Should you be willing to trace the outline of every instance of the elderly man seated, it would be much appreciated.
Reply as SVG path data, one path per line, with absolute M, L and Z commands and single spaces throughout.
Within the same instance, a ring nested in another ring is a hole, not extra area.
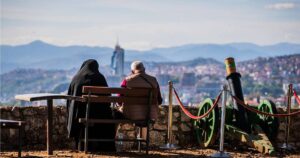
M 157 95 L 157 104 L 153 105 L 151 105 L 150 114 L 150 119 L 154 121 L 158 118 L 158 105 L 162 104 L 162 98 L 160 90 L 159 85 L 155 77 L 146 74 L 144 64 L 140 61 L 134 61 L 131 65 L 131 74 L 124 79 L 121 84 L 121 87 L 128 88 L 152 88 L 157 89 L 158 94 Z M 123 106 L 122 107 L 122 113 L 117 112 L 116 114 L 118 118 L 125 118 L 123 117 L 133 120 L 144 120 L 146 117 L 147 107 L 138 105 L 125 105 Z M 138 137 L 141 137 L 145 139 L 147 134 L 146 135 L 147 129 L 143 127 L 141 131 L 139 127 Z M 145 125 L 136 125 L 142 127 Z
M 121 84 L 121 87 L 136 88 L 153 88 L 158 90 L 157 101 L 158 105 L 152 105 L 151 104 L 150 118 L 153 120 L 157 119 L 158 115 L 158 106 L 162 103 L 162 99 L 160 90 L 159 85 L 155 77 L 146 74 L 144 64 L 140 61 L 134 61 L 131 65 L 131 74 L 124 79 Z M 126 104 L 123 108 L 123 115 L 127 118 L 134 120 L 142 120 L 146 118 L 145 112 L 148 108 L 137 105 L 134 105 L 126 106 Z

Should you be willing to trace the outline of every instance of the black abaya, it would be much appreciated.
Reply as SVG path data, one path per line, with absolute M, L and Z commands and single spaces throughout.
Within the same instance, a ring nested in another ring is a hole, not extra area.
M 77 96 L 82 96 L 82 86 L 97 86 L 108 87 L 107 83 L 103 75 L 99 72 L 98 68 L 99 66 L 96 60 L 90 59 L 83 63 L 80 69 L 77 73 L 72 80 L 68 91 L 68 95 Z M 75 139 L 77 145 L 80 139 L 83 139 L 84 135 L 84 124 L 79 124 L 78 119 L 81 118 L 85 118 L 86 103 L 84 103 L 72 100 L 67 102 L 68 118 L 67 126 L 68 132 L 68 136 Z M 89 139 L 114 139 L 115 135 L 115 124 L 96 124 L 89 127 Z M 112 111 L 109 104 L 103 103 L 91 103 L 89 116 L 92 118 L 99 118 L 97 119 L 103 118 L 112 119 Z M 89 146 L 88 151 L 115 151 L 115 146 L 114 142 L 89 142 Z

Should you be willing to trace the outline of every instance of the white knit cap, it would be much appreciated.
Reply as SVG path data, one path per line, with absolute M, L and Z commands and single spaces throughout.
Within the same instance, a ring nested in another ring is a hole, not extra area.
M 145 71 L 145 68 L 142 62 L 140 61 L 133 61 L 131 65 L 131 70 L 134 71 L 142 72 Z

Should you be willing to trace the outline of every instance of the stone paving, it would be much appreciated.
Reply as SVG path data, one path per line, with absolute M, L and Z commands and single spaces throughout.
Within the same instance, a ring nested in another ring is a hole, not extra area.
M 67 157 L 82 158 L 107 158 L 130 157 L 140 157 L 163 158 L 167 157 L 182 158 L 195 158 L 208 157 L 213 154 L 217 152 L 217 150 L 211 149 L 199 149 L 187 148 L 189 149 L 171 150 L 162 150 L 158 149 L 150 151 L 148 157 L 144 152 L 140 153 L 137 151 L 123 152 L 113 153 L 109 152 L 105 153 L 93 153 L 85 154 L 84 152 L 80 152 L 68 150 L 64 150 L 54 151 L 54 155 L 53 156 L 49 156 L 49 158 L 63 158 Z M 226 151 L 233 157 L 251 157 L 255 158 L 264 157 L 271 157 L 267 155 L 263 155 L 253 150 L 238 151 L 230 150 L 231 151 Z M 31 157 L 37 158 L 44 157 L 48 157 L 47 152 L 45 151 L 29 151 L 25 150 L 27 151 L 22 152 L 22 157 L 28 158 Z M 281 153 L 274 156 L 277 157 L 298 158 L 300 157 L 300 153 L 291 153 L 287 154 Z M 17 157 L 17 152 L 0 152 L 0 154 L 1 158 L 6 158 Z

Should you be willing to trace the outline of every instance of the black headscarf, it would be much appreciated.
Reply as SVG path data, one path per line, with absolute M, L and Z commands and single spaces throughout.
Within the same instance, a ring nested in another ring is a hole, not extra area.
M 96 60 L 90 59 L 84 62 L 79 70 L 72 80 L 68 91 L 68 95 L 77 96 L 82 96 L 82 86 L 99 86 L 106 87 L 108 86 L 106 80 L 103 75 L 99 72 L 98 68 L 99 66 Z M 74 138 L 77 143 L 80 138 L 80 132 L 82 132 L 84 128 L 83 124 L 79 124 L 78 119 L 81 118 L 85 118 L 86 104 L 81 102 L 71 100 L 73 101 L 67 101 L 68 119 L 67 126 L 68 132 L 68 136 Z M 112 116 L 111 110 L 109 106 L 110 104 L 99 105 L 91 104 L 90 111 L 90 115 L 89 113 L 90 118 L 111 118 Z M 94 135 L 103 135 L 107 134 L 114 139 L 115 130 L 114 126 L 110 126 L 110 130 L 99 130 L 104 127 L 99 126 L 94 128 L 91 132 L 99 132 Z M 88 135 L 93 136 L 93 133 Z

